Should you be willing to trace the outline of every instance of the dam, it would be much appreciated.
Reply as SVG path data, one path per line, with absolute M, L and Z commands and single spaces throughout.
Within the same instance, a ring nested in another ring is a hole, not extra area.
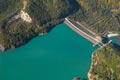
M 71 20 L 67 18 L 65 18 L 64 23 L 67 25 L 73 30 L 77 33 L 85 38 L 91 42 L 95 45 L 99 45 L 100 47 L 104 45 L 102 42 L 102 38 L 99 36 L 98 36 L 94 33 L 86 28 L 81 24 L 78 22 Z

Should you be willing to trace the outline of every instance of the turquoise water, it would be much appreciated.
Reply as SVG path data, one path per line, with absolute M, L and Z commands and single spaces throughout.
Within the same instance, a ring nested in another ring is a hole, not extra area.
M 119 38 L 117 37 L 112 37 L 108 39 L 112 40 L 113 43 L 120 45 Z
M 0 80 L 72 80 L 74 76 L 75 77 L 87 78 L 87 73 L 89 69 L 91 61 L 91 55 L 92 53 L 96 48 L 92 46 L 92 43 L 91 43 L 82 37 L 77 34 L 69 28 L 63 23 L 54 28 L 51 32 L 43 36 L 39 36 L 33 39 L 28 43 L 25 45 L 14 50 L 12 50 L 2 53 L 0 53 Z

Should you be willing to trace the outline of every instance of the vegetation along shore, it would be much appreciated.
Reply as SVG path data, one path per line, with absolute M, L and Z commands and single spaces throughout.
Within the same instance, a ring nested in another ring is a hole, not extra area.
M 54 27 L 59 24 L 64 22 L 64 20 L 66 17 L 73 21 L 77 22 L 85 27 L 84 30 L 86 30 L 96 34 L 96 35 L 106 39 L 108 37 L 119 36 L 120 34 L 120 1 L 118 0 L 0 0 L 0 7 L 1 5 L 0 12 L 0 51 L 4 51 L 18 47 L 26 43 L 32 39 L 40 34 L 48 33 Z M 93 53 L 92 58 L 92 63 L 91 68 L 88 74 L 88 78 L 91 80 L 119 80 L 120 78 L 120 50 L 119 45 L 111 43 L 106 43 L 106 45 L 100 48 Z M 74 78 L 76 80 L 80 78 Z

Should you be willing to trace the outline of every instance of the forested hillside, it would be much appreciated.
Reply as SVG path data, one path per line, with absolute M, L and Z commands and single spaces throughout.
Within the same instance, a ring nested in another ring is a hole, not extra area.
M 13 1 L 9 0 L 0 0 L 0 45 L 4 46 L 4 41 L 5 41 L 3 29 L 3 25 L 5 24 L 5 20 L 6 20 L 12 15 L 16 13 L 22 6 L 21 2 L 19 1 L 21 0 L 11 0 Z
M 112 44 L 107 44 L 106 46 L 98 50 L 94 53 L 93 52 L 92 62 L 91 69 L 89 73 L 92 75 L 88 77 L 91 79 L 89 80 L 120 80 L 120 50 L 116 48 L 117 47 Z
M 5 50 L 12 48 L 14 48 L 26 43 L 27 42 L 35 36 L 36 36 L 40 33 L 45 33 L 49 31 L 52 27 L 59 23 L 63 22 L 65 17 L 75 12 L 79 9 L 79 4 L 75 1 L 77 0 L 0 0 L 0 49 L 2 49 L 2 52 L 5 48 Z M 2 48 L 4 47 L 4 49 Z
M 75 12 L 79 9 L 79 4 L 75 1 L 77 0 L 30 0 L 29 5 L 28 9 L 27 7 L 28 12 L 36 24 L 41 25 L 39 26 L 43 26 L 49 28 L 50 26 L 54 26 L 54 25 L 59 23 L 64 20 L 65 17 Z
M 68 16 L 72 19 L 78 21 L 85 26 L 100 35 L 106 34 L 106 33 L 111 31 L 114 32 L 120 32 L 120 7 L 120 1 L 118 0 L 11 0 L 0 0 L 0 44 L 4 46 L 6 50 L 12 47 L 16 47 L 20 45 L 21 44 L 25 43 L 34 36 L 36 36 L 39 32 L 45 33 L 52 29 L 52 27 L 59 23 L 63 22 L 64 18 Z M 33 22 L 29 23 L 24 20 L 26 15 L 29 16 L 32 21 Z M 21 12 L 22 10 L 24 14 L 23 13 L 21 18 Z M 17 38 L 14 37 L 16 36 Z M 24 10 L 23 8 L 24 6 Z
M 21 4 L 20 0 L 0 0 L 0 24 L 1 22 L 1 21 L 12 15 L 21 8 L 22 4 Z
M 77 20 L 78 21 L 82 23 L 82 24 L 90 29 L 95 32 L 99 34 L 100 35 L 105 34 L 107 32 L 111 32 L 109 31 L 115 32 L 119 32 L 120 30 L 120 21 L 119 23 L 120 19 L 119 21 L 120 7 L 119 9 L 120 5 L 120 0 L 77 0 L 81 7 L 82 7 L 78 12 L 71 16 L 71 19 Z

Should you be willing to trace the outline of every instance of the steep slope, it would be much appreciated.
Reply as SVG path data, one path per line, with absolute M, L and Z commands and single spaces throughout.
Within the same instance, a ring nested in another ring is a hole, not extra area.
M 19 11 L 19 10 L 22 6 L 21 1 L 19 0 L 12 0 L 14 1 L 8 0 L 0 0 L 0 48 L 3 52 L 4 50 L 4 40 L 5 42 L 4 38 L 3 33 L 4 35 L 2 27 L 4 26 L 1 26 L 5 24 L 5 20 L 9 18 L 7 17 L 9 17 L 18 11 Z
M 30 4 L 27 9 L 28 12 L 32 18 L 35 22 L 35 23 L 40 25 L 41 26 L 47 27 L 52 26 L 61 22 L 62 21 L 64 20 L 62 19 L 69 15 L 73 13 L 79 9 L 79 6 L 77 2 L 75 1 L 77 0 L 30 0 L 29 4 Z
M 32 37 L 36 36 L 40 33 L 45 33 L 51 29 L 51 28 L 57 24 L 61 23 L 64 19 L 67 16 L 75 12 L 79 9 L 79 7 L 78 3 L 74 0 L 12 0 L 14 1 L 8 0 L 0 0 L 0 49 L 3 51 L 8 49 L 17 47 L 21 45 L 22 44 L 24 44 L 29 41 Z
M 20 9 L 22 5 L 20 0 L 11 0 L 13 1 L 9 0 L 0 0 L 0 24 L 1 22 L 1 21 L 12 15 L 14 14 L 12 13 L 14 13 Z
M 29 23 L 22 18 L 22 16 L 25 17 L 26 15 L 23 16 L 24 13 L 22 13 L 23 5 L 24 7 L 23 0 L 13 0 L 15 1 L 7 0 L 2 0 L 0 1 L 1 5 L 1 9 L 0 9 L 1 11 L 0 18 L 1 16 L 0 21 L 0 49 L 3 51 L 8 49 L 10 48 L 14 49 L 13 48 L 20 46 L 20 45 L 25 43 L 34 36 L 37 35 L 38 31 L 37 27 L 34 25 L 32 24 L 34 23 Z
M 100 35 L 104 34 L 108 32 L 116 32 L 120 31 L 120 27 L 119 22 L 120 24 L 119 20 L 120 21 L 119 19 L 120 9 L 119 10 L 120 4 L 120 0 L 77 0 L 80 5 L 81 5 L 82 9 L 81 9 L 76 13 L 72 16 L 71 15 L 71 19 L 72 19 L 76 20 L 80 22 L 85 26 L 95 32 L 99 34 Z
M 107 44 L 105 47 L 101 48 L 93 53 L 92 59 L 92 63 L 91 68 L 89 72 L 89 79 L 92 80 L 120 80 L 120 50 L 116 48 L 113 44 Z

